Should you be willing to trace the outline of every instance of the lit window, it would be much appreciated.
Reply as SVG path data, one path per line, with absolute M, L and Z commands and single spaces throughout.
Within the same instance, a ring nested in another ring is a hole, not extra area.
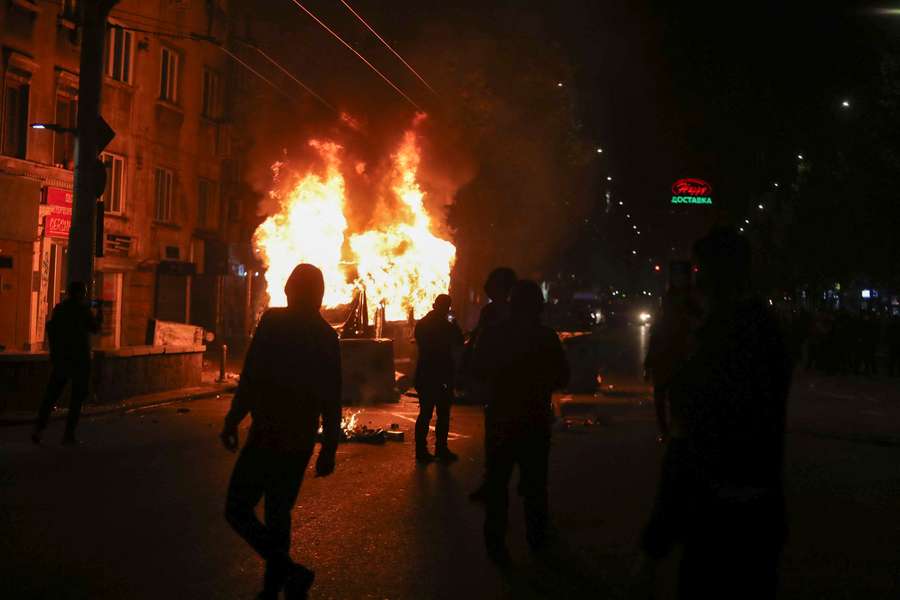
M 114 214 L 122 214 L 124 210 L 125 180 L 125 160 L 123 157 L 107 153 L 102 153 L 101 158 L 107 172 L 107 184 L 102 199 L 106 212 Z
M 177 102 L 178 96 L 179 57 L 177 53 L 169 48 L 163 47 L 161 53 L 160 99 L 173 103 Z
M 156 167 L 154 175 L 155 205 L 155 220 L 162 222 L 171 222 L 173 218 L 173 184 L 174 176 L 171 170 Z
M 133 33 L 114 25 L 108 29 L 106 47 L 106 61 L 105 72 L 108 77 L 124 83 L 132 83 Z

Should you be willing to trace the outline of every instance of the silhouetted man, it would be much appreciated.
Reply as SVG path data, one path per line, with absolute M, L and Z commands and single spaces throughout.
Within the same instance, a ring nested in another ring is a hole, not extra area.
M 500 566 L 510 562 L 505 540 L 507 527 L 508 499 L 508 484 L 514 467 L 518 464 L 520 472 L 519 494 L 524 498 L 527 540 L 533 550 L 541 550 L 547 542 L 548 508 L 547 478 L 552 419 L 551 392 L 567 383 L 569 371 L 562 346 L 556 333 L 539 322 L 543 306 L 543 296 L 538 284 L 525 280 L 516 283 L 511 291 L 509 319 L 484 331 L 473 353 L 473 375 L 487 382 L 489 397 L 486 426 L 489 430 L 486 491 L 485 541 L 489 557 Z
M 652 560 L 664 557 L 676 542 L 684 546 L 679 579 L 679 598 L 772 598 L 776 595 L 778 564 L 786 532 L 782 478 L 786 404 L 791 378 L 791 359 L 777 322 L 766 306 L 749 292 L 750 248 L 746 240 L 729 229 L 718 229 L 695 244 L 694 251 L 698 264 L 698 283 L 707 313 L 697 332 L 695 350 L 670 378 L 671 438 L 666 450 L 656 504 L 643 539 L 643 548 Z
M 480 311 L 478 323 L 473 331 L 467 344 L 464 360 L 464 369 L 469 372 L 471 364 L 471 355 L 478 340 L 485 330 L 498 325 L 505 321 L 509 316 L 509 295 L 518 277 L 513 269 L 506 267 L 498 267 L 491 271 L 484 285 L 484 289 L 489 301 Z M 485 385 L 468 377 L 468 392 L 477 398 L 487 412 L 488 409 L 488 395 Z M 484 480 L 477 490 L 472 492 L 469 497 L 473 502 L 484 502 L 486 498 L 486 492 L 487 464 L 485 464 L 485 473 Z M 488 438 L 489 428 L 485 427 L 484 433 L 485 463 L 487 463 L 489 442 Z M 485 411 L 485 423 L 488 415 Z
M 668 384 L 671 377 L 680 364 L 688 357 L 694 331 L 700 316 L 700 309 L 697 304 L 691 281 L 691 264 L 687 261 L 673 261 L 670 265 L 670 278 L 669 287 L 663 299 L 661 314 L 652 327 L 645 364 L 646 373 L 653 383 L 654 399 L 660 442 L 668 441 L 669 433 L 668 400 Z
M 317 475 L 326 476 L 333 473 L 341 419 L 341 367 L 338 337 L 333 329 L 319 314 L 325 285 L 319 268 L 303 263 L 294 269 L 285 286 L 288 308 L 271 308 L 263 314 L 247 354 L 238 389 L 226 418 L 221 438 L 226 448 L 234 452 L 238 447 L 238 425 L 248 412 L 253 416 L 249 436 L 233 470 L 226 503 L 226 520 L 267 563 L 262 598 L 276 598 L 284 586 L 287 598 L 304 598 L 313 581 L 314 572 L 290 560 L 291 512 L 315 444 L 321 414 L 323 434 L 321 447 L 316 464 Z M 255 515 L 255 506 L 264 499 L 265 525 Z
M 457 456 L 448 449 L 448 437 L 455 368 L 453 354 L 455 350 L 462 347 L 464 339 L 459 326 L 450 320 L 451 298 L 446 294 L 440 294 L 435 299 L 432 310 L 417 323 L 414 334 L 418 349 L 418 360 L 415 375 L 415 385 L 419 398 L 420 410 L 415 426 L 416 461 L 427 463 L 436 459 L 446 462 L 456 460 Z M 430 420 L 435 409 L 437 413 L 435 455 L 430 454 L 427 448 L 427 438 Z
M 76 444 L 75 432 L 84 400 L 88 394 L 91 370 L 91 334 L 99 333 L 102 322 L 102 310 L 92 311 L 86 301 L 87 291 L 85 284 L 81 282 L 70 282 L 65 299 L 54 308 L 46 326 L 50 350 L 51 373 L 32 436 L 34 443 L 39 444 L 52 411 L 67 383 L 71 381 L 71 393 L 63 444 Z

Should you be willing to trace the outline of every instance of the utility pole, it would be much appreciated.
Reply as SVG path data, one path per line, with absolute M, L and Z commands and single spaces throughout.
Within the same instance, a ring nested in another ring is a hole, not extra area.
M 100 184 L 96 166 L 101 142 L 99 132 L 104 50 L 107 17 L 118 0 L 82 0 L 80 4 L 82 33 L 80 62 L 77 131 L 78 140 L 75 159 L 73 209 L 68 249 L 68 282 L 80 281 L 87 285 L 89 297 L 93 297 L 96 212 L 96 201 Z

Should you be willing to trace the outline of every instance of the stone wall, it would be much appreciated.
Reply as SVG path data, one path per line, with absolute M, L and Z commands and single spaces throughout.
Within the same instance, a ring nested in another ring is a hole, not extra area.
M 89 402 L 104 404 L 114 403 L 132 397 L 201 385 L 203 346 L 138 346 L 113 350 L 98 350 L 94 352 L 92 383 L 93 394 L 89 398 Z M 0 353 L 0 411 L 36 411 L 49 378 L 50 368 L 49 354 L 45 353 Z M 68 402 L 68 389 L 58 403 L 64 407 Z

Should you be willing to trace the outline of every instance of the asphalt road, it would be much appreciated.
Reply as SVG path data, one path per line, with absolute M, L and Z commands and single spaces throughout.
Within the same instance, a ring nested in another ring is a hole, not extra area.
M 497 572 L 485 559 L 480 534 L 482 511 L 465 498 L 481 476 L 481 423 L 478 408 L 454 407 L 451 444 L 462 459 L 450 467 L 414 464 L 411 430 L 416 408 L 413 400 L 362 412 L 362 420 L 380 426 L 395 422 L 406 430 L 406 442 L 377 446 L 342 444 L 336 474 L 319 480 L 309 471 L 294 513 L 293 556 L 317 571 L 312 598 L 627 598 L 637 536 L 651 504 L 661 449 L 656 445 L 651 408 L 637 396 L 609 396 L 595 403 L 600 414 L 612 404 L 626 409 L 594 426 L 578 426 L 555 433 L 551 469 L 551 509 L 560 541 L 554 555 L 540 561 L 529 556 L 525 543 L 520 502 L 512 495 L 510 545 L 517 566 L 508 575 Z M 223 397 L 86 420 L 79 432 L 87 444 L 79 449 L 56 446 L 62 424 L 52 424 L 43 447 L 31 446 L 24 427 L 0 428 L 0 595 L 5 598 L 252 598 L 259 588 L 262 563 L 229 529 L 222 518 L 224 493 L 234 456 L 222 450 L 216 437 L 230 398 Z M 792 401 L 787 465 L 791 534 L 783 563 L 782 598 L 900 598 L 900 467 L 900 399 L 895 381 L 827 379 L 799 376 Z M 626 329 L 605 338 L 606 378 L 638 385 L 639 329 Z M 659 580 L 663 590 L 672 585 L 673 562 Z

